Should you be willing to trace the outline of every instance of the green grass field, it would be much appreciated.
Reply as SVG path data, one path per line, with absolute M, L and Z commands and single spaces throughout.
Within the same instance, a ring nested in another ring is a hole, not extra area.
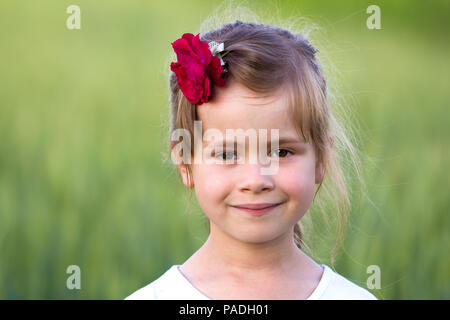
M 170 43 L 186 32 L 195 33 L 218 3 L 206 1 L 66 1 L 44 1 L 4 0 L 0 5 L 0 183 L 0 299 L 121 299 L 153 280 L 173 264 L 182 264 L 207 237 L 203 215 L 196 204 L 187 215 L 185 191 L 172 167 L 163 161 L 162 154 L 167 151 L 168 92 L 167 79 Z M 450 44 L 448 40 L 450 5 L 445 1 L 424 2 L 380 1 L 382 30 L 368 30 L 366 9 L 370 1 L 325 1 L 279 1 L 280 15 L 302 14 L 322 28 L 315 44 L 323 44 L 318 55 L 330 58 L 339 74 L 330 78 L 330 83 L 340 87 L 339 95 L 348 103 L 359 126 L 364 174 L 366 178 L 368 197 L 355 196 L 344 245 L 339 252 L 335 265 L 336 271 L 366 288 L 367 265 L 379 265 L 381 272 L 381 289 L 370 290 L 380 299 L 450 299 L 449 225 L 450 188 L 449 155 L 450 121 L 449 90 Z M 81 30 L 68 30 L 66 9 L 72 3 L 81 7 Z M 332 239 L 326 236 L 314 247 L 318 262 L 329 264 Z M 81 269 L 81 290 L 67 290 L 68 265 L 78 265 Z M 269 2 L 258 2 L 254 5 L 262 11 L 270 7 Z

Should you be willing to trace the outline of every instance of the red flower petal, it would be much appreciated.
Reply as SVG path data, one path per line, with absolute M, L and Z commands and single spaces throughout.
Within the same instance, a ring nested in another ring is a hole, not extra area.
M 204 88 L 204 92 L 203 97 L 201 101 L 206 103 L 207 101 L 208 103 L 208 97 L 209 97 L 211 92 L 210 89 L 210 81 L 209 77 L 205 77 L 203 88 Z
M 219 58 L 214 56 L 211 62 L 207 67 L 207 74 L 212 77 L 212 78 L 214 82 L 217 86 L 222 87 L 225 85 L 225 79 L 220 78 L 221 75 L 223 71 L 223 67 L 222 66 Z
M 176 74 L 177 78 L 177 82 L 180 89 L 188 100 L 193 104 L 194 104 L 202 97 L 203 93 L 202 85 L 193 81 L 189 80 L 189 75 L 186 70 L 182 65 L 178 63 L 172 62 L 171 65 L 171 70 Z
M 183 37 L 171 43 L 174 50 L 177 56 L 178 62 L 182 62 L 179 60 L 184 56 L 190 56 L 199 61 L 200 63 L 200 59 L 197 54 L 193 51 L 189 37 L 187 34 L 184 34 Z
M 201 61 L 204 66 L 205 66 L 209 65 L 213 57 L 208 45 L 207 42 L 201 41 L 199 38 L 199 34 L 196 35 L 196 36 L 192 38 L 192 42 L 191 43 L 193 50 L 197 55 Z

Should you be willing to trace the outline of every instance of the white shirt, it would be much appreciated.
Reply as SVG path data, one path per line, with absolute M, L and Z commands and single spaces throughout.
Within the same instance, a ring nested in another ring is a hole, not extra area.
M 125 300 L 213 300 L 195 288 L 191 283 L 183 274 L 179 269 L 180 265 L 174 265 L 158 278 L 149 284 L 126 297 Z M 318 285 L 307 300 L 378 300 L 375 296 L 367 290 L 355 284 L 334 271 L 326 265 L 322 265 L 323 273 Z

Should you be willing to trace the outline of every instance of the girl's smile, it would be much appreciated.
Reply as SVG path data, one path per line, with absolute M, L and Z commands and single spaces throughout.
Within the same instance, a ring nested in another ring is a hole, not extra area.
M 254 215 L 259 216 L 269 212 L 278 207 L 283 203 L 281 202 L 277 203 L 265 203 L 251 204 L 247 204 L 230 206 L 243 211 L 252 215 Z

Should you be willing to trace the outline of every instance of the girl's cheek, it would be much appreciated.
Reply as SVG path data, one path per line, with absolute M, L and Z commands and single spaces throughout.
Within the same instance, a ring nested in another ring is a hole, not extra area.
M 278 187 L 282 189 L 291 196 L 307 197 L 314 192 L 314 188 L 315 182 L 314 169 L 312 166 L 305 164 L 298 164 L 290 166 L 280 166 L 277 177 L 277 181 Z
M 227 191 L 229 192 L 230 185 L 232 185 L 232 179 L 229 173 L 229 171 L 225 170 L 222 166 L 213 164 L 209 165 L 208 164 L 198 165 L 197 170 L 196 183 L 201 192 L 207 196 L 209 195 L 212 198 L 216 198 L 225 197 Z

